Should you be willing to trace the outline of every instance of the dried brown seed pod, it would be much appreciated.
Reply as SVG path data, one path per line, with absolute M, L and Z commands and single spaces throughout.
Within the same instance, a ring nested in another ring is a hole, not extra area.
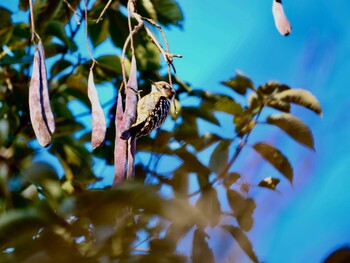
M 47 80 L 46 74 L 45 57 L 43 47 L 41 41 L 40 41 L 34 55 L 33 69 L 32 76 L 30 83 L 29 92 L 29 102 L 30 116 L 33 128 L 38 141 L 43 147 L 47 147 L 51 142 L 51 136 L 54 131 L 55 127 L 54 118 L 51 109 L 49 99 Z
M 101 146 L 103 143 L 105 139 L 106 127 L 106 122 L 103 110 L 99 101 L 97 90 L 94 83 L 93 73 L 91 69 L 90 71 L 88 81 L 88 96 L 91 104 L 92 110 L 92 135 L 91 140 L 92 146 L 94 149 Z

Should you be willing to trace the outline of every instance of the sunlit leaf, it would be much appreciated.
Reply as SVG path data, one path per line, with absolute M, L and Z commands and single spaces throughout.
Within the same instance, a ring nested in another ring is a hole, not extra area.
M 268 177 L 259 182 L 258 186 L 267 188 L 273 190 L 275 190 L 277 185 L 279 184 L 280 180 L 278 178 Z
M 194 233 L 192 247 L 192 262 L 195 263 L 202 263 L 204 259 L 205 263 L 213 263 L 215 262 L 212 250 L 209 246 L 206 240 L 206 237 L 210 237 L 204 232 L 204 230 L 200 228 L 197 228 Z
M 253 89 L 254 85 L 252 81 L 241 73 L 237 71 L 235 77 L 230 79 L 226 81 L 222 81 L 221 83 L 226 86 L 230 88 L 239 94 L 244 95 L 246 94 L 248 88 L 249 88 Z
M 266 143 L 255 143 L 253 147 L 261 156 L 271 164 L 279 171 L 292 183 L 293 179 L 293 170 L 287 158 L 278 150 L 272 146 Z
M 213 110 L 218 111 L 225 112 L 232 115 L 241 114 L 243 110 L 241 104 L 238 103 L 233 100 L 232 98 L 228 97 L 224 97 L 220 99 L 215 103 Z
M 275 99 L 281 100 L 287 102 L 294 103 L 302 106 L 308 109 L 313 111 L 319 115 L 322 116 L 322 110 L 320 105 L 318 101 L 314 96 L 313 94 L 306 90 L 300 89 L 289 89 L 275 95 Z
M 253 249 L 253 247 L 251 243 L 245 233 L 240 229 L 231 225 L 224 225 L 222 226 L 229 234 L 233 235 L 232 236 L 237 242 L 242 249 L 249 257 L 253 262 L 258 263 L 259 263 L 259 261 Z
M 274 125 L 278 127 L 284 131 L 290 136 L 298 142 L 314 150 L 314 142 L 312 133 L 310 129 L 303 123 L 301 119 L 298 118 L 291 114 L 283 113 L 282 114 L 278 114 L 272 115 L 267 118 L 267 123 Z

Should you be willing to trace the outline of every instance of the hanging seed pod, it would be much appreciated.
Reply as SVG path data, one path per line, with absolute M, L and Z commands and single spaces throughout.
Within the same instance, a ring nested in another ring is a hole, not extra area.
M 92 110 L 92 135 L 91 140 L 92 146 L 94 149 L 100 147 L 103 143 L 105 139 L 106 127 L 106 122 L 102 107 L 101 107 L 98 96 L 97 90 L 94 83 L 93 73 L 91 69 L 90 71 L 88 81 L 88 96 L 91 104 Z
M 49 97 L 49 92 L 48 88 L 47 75 L 46 69 L 45 58 L 44 48 L 42 42 L 40 41 L 38 45 L 38 48 L 40 56 L 40 64 L 41 78 L 42 84 L 41 82 L 42 87 L 41 91 L 43 104 L 44 114 L 44 119 L 46 120 L 50 133 L 53 134 L 55 130 L 55 122 L 53 114 L 51 109 Z
M 48 89 L 46 73 L 45 62 L 45 57 L 41 41 L 40 41 L 34 55 L 33 69 L 32 76 L 30 83 L 29 92 L 29 101 L 30 117 L 33 128 L 36 136 L 40 145 L 47 147 L 51 142 L 51 136 L 54 131 L 55 127 L 54 118 L 50 107 Z
M 290 34 L 292 30 L 292 28 L 284 12 L 283 6 L 281 0 L 273 0 L 273 3 L 272 10 L 275 23 L 275 25 L 280 34 L 286 36 Z

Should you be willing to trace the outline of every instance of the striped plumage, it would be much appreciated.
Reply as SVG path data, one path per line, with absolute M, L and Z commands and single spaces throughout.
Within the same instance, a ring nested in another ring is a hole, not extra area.
M 122 132 L 121 137 L 123 139 L 127 139 L 133 136 L 136 136 L 136 138 L 150 134 L 153 130 L 159 128 L 163 123 L 167 117 L 170 110 L 170 105 L 173 100 L 175 96 L 175 92 L 171 85 L 164 81 L 152 82 L 152 92 L 140 99 L 137 106 L 137 119 L 135 123 L 126 131 Z

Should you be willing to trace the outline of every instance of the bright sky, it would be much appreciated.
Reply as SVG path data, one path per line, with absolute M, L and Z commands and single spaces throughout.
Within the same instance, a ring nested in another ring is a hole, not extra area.
M 288 84 L 292 87 L 308 89 L 320 100 L 325 116 L 321 119 L 314 114 L 294 107 L 294 112 L 309 125 L 314 133 L 316 149 L 316 154 L 295 143 L 280 132 L 273 132 L 273 139 L 291 161 L 295 174 L 294 186 L 284 182 L 279 186 L 281 193 L 268 191 L 251 191 L 258 205 L 255 215 L 255 226 L 249 234 L 259 259 L 269 263 L 278 263 L 319 262 L 335 248 L 350 243 L 350 213 L 348 213 L 350 198 L 349 190 L 350 182 L 349 170 L 350 166 L 350 141 L 347 137 L 350 131 L 350 123 L 346 114 L 350 103 L 348 84 L 350 65 L 350 21 L 348 17 L 350 2 L 318 0 L 300 1 L 284 0 L 285 11 L 294 29 L 289 37 L 281 37 L 274 27 L 271 9 L 272 0 L 254 0 L 248 1 L 226 0 L 193 0 L 189 1 L 179 1 L 185 16 L 184 31 L 172 28 L 167 34 L 172 52 L 182 54 L 184 58 L 175 60 L 177 72 L 182 79 L 190 82 L 196 87 L 216 91 L 222 87 L 217 83 L 234 75 L 234 70 L 240 70 L 259 84 L 273 79 Z M 236 257 L 241 257 L 240 249 L 233 247 L 231 251 L 225 251 L 225 255 L 216 253 L 216 257 L 223 259 L 234 252 Z M 260 162 L 250 173 L 249 178 L 253 178 L 256 173 L 260 176 L 259 169 L 267 164 Z M 213 243 L 221 244 L 222 240 L 212 239 Z M 241 262 L 250 262 L 243 254 Z
M 272 1 L 191 0 L 180 2 L 185 16 L 184 31 L 172 30 L 169 36 L 172 52 L 184 54 L 184 58 L 176 63 L 178 73 L 182 78 L 191 82 L 194 86 L 215 90 L 221 87 L 218 82 L 232 76 L 234 70 L 239 69 L 259 84 L 272 79 L 288 84 L 292 87 L 308 89 L 320 100 L 325 116 L 321 119 L 314 114 L 294 107 L 295 113 L 310 125 L 315 137 L 316 153 L 311 152 L 301 146 L 297 145 L 281 133 L 275 133 L 275 139 L 291 161 L 295 172 L 295 180 L 293 188 L 286 183 L 280 185 L 281 194 L 269 192 L 252 193 L 256 199 L 258 208 L 255 214 L 256 218 L 254 229 L 250 233 L 255 250 L 261 260 L 270 263 L 320 262 L 332 251 L 339 246 L 350 244 L 350 215 L 348 211 L 350 202 L 350 194 L 348 189 L 350 185 L 350 141 L 347 137 L 350 132 L 350 123 L 346 114 L 350 103 L 348 83 L 350 64 L 350 21 L 348 17 L 350 2 L 318 0 L 301 1 L 283 0 L 285 11 L 294 29 L 289 37 L 281 37 L 275 29 L 271 12 Z M 240 262 L 250 262 L 244 256 Z M 240 249 L 233 248 L 230 253 L 234 253 Z

